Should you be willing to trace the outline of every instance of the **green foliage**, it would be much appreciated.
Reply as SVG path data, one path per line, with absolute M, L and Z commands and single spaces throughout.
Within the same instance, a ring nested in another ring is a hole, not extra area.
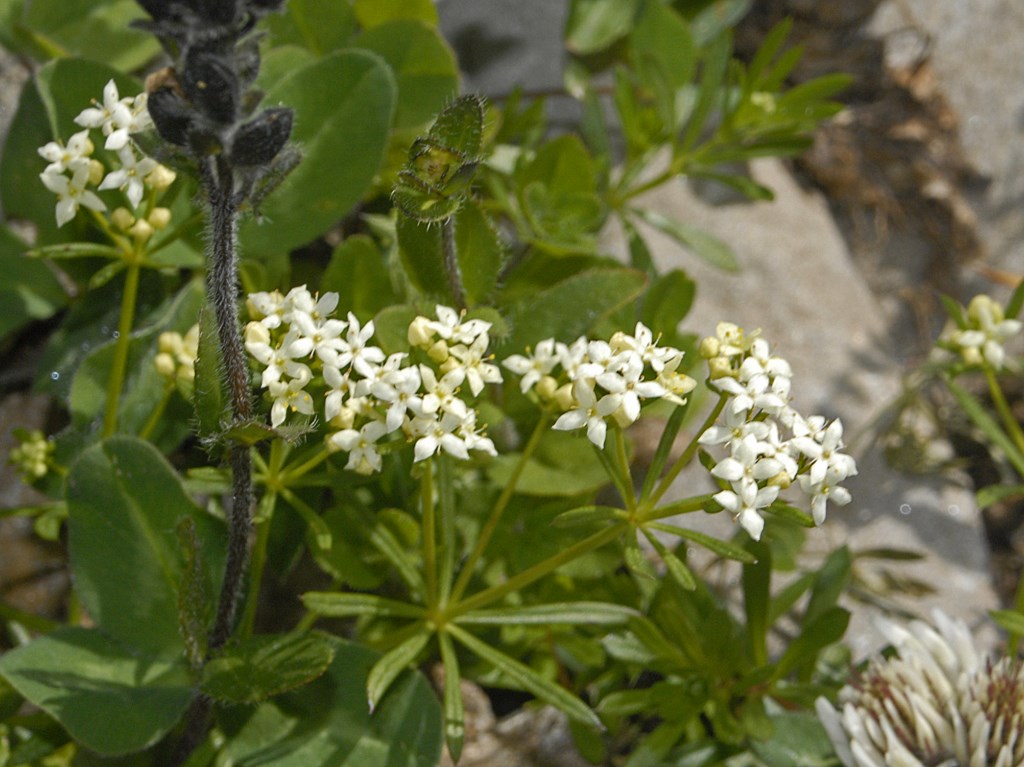
M 277 116 L 295 110 L 290 140 L 273 162 L 238 175 L 240 277 L 254 324 L 243 328 L 249 359 L 240 384 L 225 375 L 232 358 L 213 310 L 226 304 L 218 245 L 236 231 L 220 214 L 208 179 L 230 171 L 237 133 L 219 134 L 213 150 L 138 132 L 128 145 L 164 163 L 161 185 L 147 176 L 141 201 L 97 181 L 119 166 L 100 129 L 92 129 L 96 205 L 58 227 L 38 148 L 83 130 L 74 120 L 113 80 L 121 97 L 133 97 L 158 48 L 154 38 L 126 24 L 142 12 L 126 0 L 61 5 L 0 0 L 0 42 L 42 62 L 24 91 L 4 151 L 0 198 L 7 216 L 31 220 L 39 233 L 31 249 L 6 229 L 0 232 L 0 262 L 5 268 L 0 334 L 12 345 L 31 322 L 50 321 L 37 382 L 66 411 L 68 425 L 48 443 L 25 448 L 21 468 L 52 501 L 27 512 L 52 541 L 65 521 L 74 594 L 95 627 L 61 626 L 0 657 L 0 715 L 0 758 L 82 764 L 124 754 L 144 765 L 179 739 L 196 696 L 212 701 L 215 728 L 188 764 L 433 767 L 443 740 L 456 758 L 466 739 L 461 679 L 520 690 L 567 713 L 583 752 L 603 760 L 624 743 L 633 753 L 624 764 L 711 764 L 749 753 L 768 765 L 829 763 L 827 741 L 806 712 L 829 684 L 820 660 L 841 638 L 849 616 L 837 603 L 851 576 L 851 554 L 842 548 L 784 590 L 772 592 L 774 572 L 794 568 L 811 515 L 780 500 L 768 506 L 764 541 L 722 540 L 682 524 L 687 513 L 719 512 L 727 502 L 708 496 L 662 498 L 684 467 L 714 460 L 697 442 L 726 405 L 723 394 L 704 424 L 689 423 L 701 404 L 688 375 L 699 361 L 694 336 L 682 330 L 698 288 L 684 269 L 659 272 L 643 234 L 652 227 L 726 273 L 741 260 L 695 222 L 673 220 L 642 203 L 643 192 L 685 177 L 707 177 L 760 200 L 771 196 L 734 165 L 800 151 L 819 122 L 834 113 L 843 78 L 827 76 L 790 89 L 785 81 L 800 53 L 786 47 L 787 25 L 773 30 L 749 66 L 732 59 L 731 30 L 750 3 L 575 0 L 569 8 L 567 89 L 584 107 L 579 131 L 555 133 L 546 122 L 543 101 L 518 92 L 494 102 L 458 93 L 458 67 L 429 0 L 290 0 L 229 63 L 262 61 L 251 92 L 228 110 L 251 130 L 260 98 Z M 655 454 L 642 466 L 626 426 L 640 416 L 621 403 L 607 413 L 543 360 L 532 361 L 539 381 L 522 387 L 499 362 L 549 346 L 564 368 L 581 336 L 638 348 L 645 381 L 614 369 L 605 401 L 656 398 L 635 393 L 656 380 L 662 401 L 642 409 L 662 430 Z M 201 62 L 206 77 L 189 82 L 186 68 L 149 88 L 194 110 L 248 91 L 250 81 L 217 92 L 222 62 Z M 223 613 L 227 539 L 225 517 L 254 553 L 224 645 L 209 638 Z M 689 546 L 743 572 L 743 615 L 711 588 Z M 465 463 L 449 440 L 456 432 L 418 424 L 455 403 L 474 414 L 457 435 L 473 448 Z M 247 454 L 252 461 L 253 525 L 228 501 Z M 316 327 L 315 349 L 273 347 L 303 312 Z M 331 353 L 364 361 L 374 372 L 331 379 Z M 274 303 L 303 281 L 311 290 L 309 312 Z M 609 224 L 626 232 L 628 263 L 606 251 Z M 788 648 L 772 657 L 772 635 L 784 618 L 797 628 Z M 415 668 L 440 660 L 441 701 Z M 434 384 L 406 392 L 389 376 L 397 371 Z M 574 413 L 586 420 L 587 439 L 559 420 Z M 14 713 L 25 700 L 41 709 L 34 720 Z M 486 324 L 488 344 L 461 337 Z M 309 628 L 318 621 L 351 642 Z

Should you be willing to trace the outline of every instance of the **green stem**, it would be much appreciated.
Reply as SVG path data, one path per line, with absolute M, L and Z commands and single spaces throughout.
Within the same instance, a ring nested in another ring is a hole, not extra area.
M 432 609 L 436 608 L 438 603 L 437 576 L 436 521 L 433 487 L 433 467 L 432 462 L 428 462 L 423 468 L 420 487 L 421 505 L 421 527 L 422 545 L 427 592 L 426 599 L 428 608 Z
M 253 631 L 259 600 L 263 575 L 265 568 L 271 521 L 277 494 L 271 489 L 260 499 L 256 527 L 256 537 L 250 563 L 250 582 L 237 632 L 241 640 L 250 637 Z
M 146 423 L 140 431 L 138 437 L 147 441 L 162 417 L 173 393 L 175 387 L 172 380 L 165 387 L 163 393 L 162 398 L 152 412 Z
M 730 395 L 722 392 L 717 403 L 695 434 L 684 451 L 661 480 L 649 500 L 651 505 L 656 505 L 682 470 L 691 461 L 699 446 L 698 441 L 701 435 L 715 423 Z
M 513 592 L 547 575 L 556 569 L 618 538 L 621 533 L 630 526 L 628 522 L 621 522 L 602 530 L 518 574 L 501 584 L 484 590 L 461 602 L 455 603 L 446 611 L 446 617 L 450 620 L 458 616 L 496 601 Z
M 478 537 L 473 550 L 466 561 L 453 588 L 451 599 L 455 603 L 461 598 L 473 575 L 476 565 L 486 549 L 513 495 L 519 479 L 546 431 L 549 421 L 547 415 L 541 415 L 513 470 Z
M 1014 608 L 1019 614 L 1024 615 L 1024 572 L 1022 572 L 1015 596 Z M 1008 648 L 1008 654 L 1011 658 L 1016 657 L 1021 643 L 1022 635 L 1017 633 L 1011 633 L 1009 637 Z
M 994 372 L 990 367 L 985 367 L 985 374 L 992 399 L 998 413 L 1008 434 L 1020 452 L 1024 457 L 1024 432 L 1014 415 L 1004 395 Z
M 627 453 L 624 434 L 620 428 L 614 428 L 613 433 L 615 451 L 614 455 L 619 473 L 627 490 L 627 494 L 624 498 L 627 510 L 631 512 L 636 510 L 637 502 L 634 483 L 632 478 L 629 459 Z
M 127 264 L 118 328 L 118 332 L 107 390 L 106 408 L 104 417 L 102 437 L 106 438 L 114 434 L 117 427 L 117 419 L 120 396 L 126 372 L 132 326 L 135 312 L 141 268 L 137 261 L 133 260 Z
M 286 467 L 281 476 L 282 483 L 286 485 L 293 485 L 295 481 L 303 476 L 326 460 L 330 455 L 330 451 L 325 448 L 311 458 L 293 468 Z
M 438 485 L 440 544 L 439 593 L 439 605 L 443 608 L 449 601 L 451 595 L 456 553 L 456 541 L 455 520 L 456 510 L 454 484 L 450 457 L 442 454 L 437 457 Z

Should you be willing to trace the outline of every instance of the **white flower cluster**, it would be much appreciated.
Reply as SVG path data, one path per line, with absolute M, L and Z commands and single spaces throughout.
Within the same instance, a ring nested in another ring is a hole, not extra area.
M 795 483 L 809 499 L 811 512 L 816 524 L 824 522 L 828 500 L 840 505 L 850 503 L 851 495 L 840 483 L 857 472 L 854 459 L 841 451 L 843 428 L 839 418 L 827 423 L 822 416 L 803 417 L 790 406 L 791 368 L 785 360 L 772 354 L 767 341 L 754 335 L 749 337 L 737 326 L 730 323 L 719 323 L 715 336 L 702 340 L 701 354 L 708 362 L 711 386 L 730 397 L 723 408 L 722 424 L 710 427 L 699 439 L 701 446 L 726 445 L 730 453 L 711 469 L 712 475 L 728 484 L 729 488 L 714 495 L 715 500 L 734 515 L 741 526 L 757 541 L 765 527 L 761 511 L 776 501 L 781 491 Z M 792 435 L 783 439 L 783 429 Z
M 693 389 L 697 382 L 677 370 L 683 358 L 683 352 L 671 347 L 658 345 L 651 330 L 638 322 L 633 333 L 616 332 L 609 341 L 580 338 L 568 345 L 549 339 L 542 341 L 527 355 L 512 355 L 502 365 L 521 377 L 520 387 L 523 393 L 533 390 L 542 401 L 553 402 L 562 412 L 552 428 L 567 431 L 586 427 L 588 439 L 598 447 L 604 447 L 609 419 L 621 427 L 629 426 L 639 418 L 642 400 L 665 399 L 683 405 L 683 396 Z
M 988 365 L 998 371 L 1004 366 L 1006 358 L 1005 342 L 1020 332 L 1023 324 L 1019 320 L 1006 318 L 1003 306 L 987 295 L 981 294 L 973 297 L 967 308 L 966 317 L 967 326 L 945 332 L 938 342 L 940 346 L 960 354 L 965 363 L 972 366 Z
M 371 342 L 375 330 L 372 320 L 364 325 L 350 312 L 345 321 L 333 317 L 339 298 L 335 292 L 316 297 L 303 285 L 283 296 L 279 291 L 250 294 L 248 304 L 253 320 L 245 329 L 245 346 L 251 356 L 263 366 L 261 384 L 272 397 L 271 424 L 276 427 L 285 422 L 289 410 L 313 417 L 318 411 L 310 389 L 323 392 L 323 417 L 332 430 L 327 439 L 328 448 L 349 453 L 347 468 L 365 475 L 382 469 L 382 439 L 398 433 L 414 445 L 414 461 L 422 461 L 440 451 L 467 460 L 471 449 L 495 455 L 493 442 L 481 433 L 476 412 L 462 396 L 464 383 L 475 397 L 487 383 L 501 381 L 500 371 L 487 358 L 490 323 L 476 319 L 465 320 L 452 308 L 437 306 L 435 319 L 417 317 L 409 327 L 409 344 L 422 350 L 428 362 L 412 363 L 410 353 L 396 353 L 389 356 Z
M 883 621 L 879 627 L 898 652 L 898 656 L 873 659 L 867 670 L 840 691 L 838 712 L 824 697 L 816 702 L 817 713 L 845 767 L 1021 767 L 1024 763 L 1024 662 L 1006 657 L 996 662 L 979 657 L 966 626 L 936 610 L 933 617 L 936 628 L 916 619 L 906 627 Z
M 66 144 L 53 140 L 37 151 L 49 164 L 40 176 L 42 183 L 57 196 L 56 219 L 59 227 L 74 218 L 81 206 L 97 211 L 106 211 L 106 205 L 90 187 L 95 187 L 97 191 L 117 189 L 123 192 L 134 211 L 139 207 L 147 188 L 164 189 L 172 183 L 175 174 L 151 158 L 141 155 L 129 136 L 153 127 L 146 106 L 146 93 L 120 99 L 116 85 L 111 79 L 104 88 L 102 105 L 85 109 L 74 120 L 85 129 L 72 135 Z M 90 129 L 99 129 L 105 137 L 104 148 L 116 154 L 117 163 L 109 172 L 102 162 L 92 156 L 95 148 L 89 136 Z M 162 208 L 155 223 L 141 219 L 137 231 L 127 230 L 135 236 L 149 236 L 167 214 Z

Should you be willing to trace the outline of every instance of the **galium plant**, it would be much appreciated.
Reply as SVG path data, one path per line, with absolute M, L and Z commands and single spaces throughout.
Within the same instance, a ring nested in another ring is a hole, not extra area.
M 578 55 L 569 83 L 588 110 L 586 142 L 573 135 L 544 140 L 542 105 L 515 96 L 500 110 L 471 95 L 455 98 L 456 72 L 431 3 L 338 2 L 328 23 L 310 24 L 308 4 L 253 0 L 210 3 L 145 0 L 136 67 L 159 46 L 168 65 L 150 73 L 144 88 L 104 64 L 64 57 L 45 14 L 29 38 L 50 56 L 23 99 L 8 155 L 49 123 L 23 196 L 4 192 L 4 209 L 33 219 L 39 232 L 18 285 L 36 300 L 11 322 L 68 310 L 48 347 L 43 386 L 65 398 L 71 424 L 52 438 L 27 433 L 13 460 L 53 500 L 25 511 L 53 539 L 65 521 L 75 591 L 65 626 L 6 609 L 18 645 L 0 659 L 4 713 L 29 701 L 39 714 L 12 713 L 0 737 L 19 760 L 59 750 L 69 760 L 129 756 L 139 764 L 337 764 L 436 765 L 443 739 L 456 759 L 464 736 L 460 678 L 468 676 L 525 691 L 567 713 L 582 749 L 709 764 L 754 750 L 767 764 L 786 764 L 778 749 L 814 719 L 790 716 L 779 706 L 808 708 L 830 678 L 817 666 L 844 632 L 848 614 L 836 604 L 850 566 L 844 549 L 776 595 L 770 590 L 772 570 L 794 560 L 805 528 L 824 523 L 827 505 L 850 502 L 842 483 L 856 472 L 839 421 L 798 414 L 790 400 L 791 369 L 765 339 L 724 322 L 703 343 L 678 331 L 695 289 L 682 269 L 659 275 L 636 225 L 645 220 L 721 266 L 735 265 L 724 245 L 635 203 L 641 192 L 685 174 L 713 177 L 760 198 L 770 193 L 720 165 L 799 149 L 816 122 L 835 111 L 839 77 L 788 91 L 783 82 L 794 61 L 781 26 L 748 68 L 732 60 L 720 2 L 683 13 L 659 2 L 643 3 L 631 24 L 586 23 L 586 4 L 574 5 L 568 39 Z M 689 561 L 691 543 L 743 566 L 744 615 L 738 619 Z M 613 62 L 613 106 L 627 145 L 617 165 L 591 74 Z M 645 416 L 663 419 L 662 436 L 644 477 L 635 470 L 629 428 Z M 768 657 L 768 633 L 806 592 L 798 636 L 778 660 Z M 603 256 L 597 234 L 612 215 L 626 226 L 631 248 L 629 267 Z M 735 538 L 726 541 L 684 525 L 684 514 L 725 510 L 739 523 Z M 302 567 L 317 572 L 318 586 L 271 604 L 266 594 Z M 698 460 L 718 491 L 686 495 L 669 488 Z M 432 659 L 444 668 L 440 703 L 413 667 Z M 326 234 L 339 242 L 325 269 L 301 249 Z M 43 261 L 79 292 L 74 300 L 55 289 Z M 431 76 L 422 81 L 404 52 L 415 51 Z M 824 753 L 820 726 L 803 751 Z M 664 148 L 671 167 L 647 174 Z M 333 82 L 338 99 L 323 99 L 323 82 Z

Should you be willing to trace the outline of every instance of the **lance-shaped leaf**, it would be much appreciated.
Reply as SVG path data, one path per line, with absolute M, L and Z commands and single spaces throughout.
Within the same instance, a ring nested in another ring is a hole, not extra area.
M 646 528 L 642 528 L 645 536 L 660 556 L 670 576 L 684 590 L 691 591 L 696 588 L 696 581 L 691 571 L 676 554 L 668 549 L 654 534 Z
M 459 616 L 456 620 L 458 624 L 497 625 L 542 625 L 559 624 L 582 625 L 616 625 L 626 623 L 629 619 L 640 615 L 637 611 L 626 606 L 609 603 L 583 601 L 474 610 Z
M 642 220 L 670 237 L 705 261 L 726 271 L 738 271 L 739 265 L 732 250 L 726 243 L 698 228 L 667 217 L 655 211 L 646 209 L 630 209 L 636 215 Z
M 580 699 L 561 686 L 541 676 L 534 670 L 494 648 L 455 625 L 449 625 L 448 629 L 452 637 L 483 660 L 491 664 L 511 681 L 545 702 L 554 706 L 565 713 L 571 718 L 601 730 L 605 728 L 595 713 Z
M 461 755 L 465 734 L 464 707 L 461 689 L 460 671 L 456 652 L 450 636 L 443 631 L 438 636 L 441 657 L 444 670 L 444 680 L 443 699 L 445 739 L 451 759 L 457 763 Z
M 0 673 L 25 698 L 55 718 L 80 743 L 99 754 L 113 756 L 140 750 L 156 742 L 174 726 L 193 697 L 186 665 L 179 659 L 159 659 L 123 646 L 98 631 L 76 627 L 65 627 L 8 652 L 0 660 Z
M 215 317 L 212 306 L 206 305 L 200 311 L 198 352 L 195 364 L 195 376 L 193 390 L 193 399 L 197 423 L 197 431 L 200 438 L 209 438 L 220 433 L 226 413 L 225 404 L 227 400 L 225 396 L 220 347 Z
M 302 600 L 307 609 L 319 615 L 334 617 L 349 617 L 364 616 L 398 618 L 422 618 L 425 609 L 420 606 L 371 594 L 353 593 L 308 592 L 302 595 Z
M 665 523 L 652 522 L 647 525 L 652 529 L 671 534 L 692 542 L 698 543 L 718 555 L 733 560 L 746 563 L 752 563 L 756 561 L 754 556 L 744 549 L 731 543 L 700 532 Z
M 368 676 L 366 684 L 367 699 L 371 712 L 375 709 L 378 703 L 398 676 L 412 664 L 431 638 L 432 634 L 425 627 L 421 631 L 398 645 L 383 656 L 375 663 Z
M 208 661 L 203 668 L 201 686 L 203 693 L 217 701 L 240 704 L 251 704 L 305 685 L 322 675 L 333 661 L 335 649 L 333 641 L 327 634 L 315 632 L 256 636 L 225 648 Z

